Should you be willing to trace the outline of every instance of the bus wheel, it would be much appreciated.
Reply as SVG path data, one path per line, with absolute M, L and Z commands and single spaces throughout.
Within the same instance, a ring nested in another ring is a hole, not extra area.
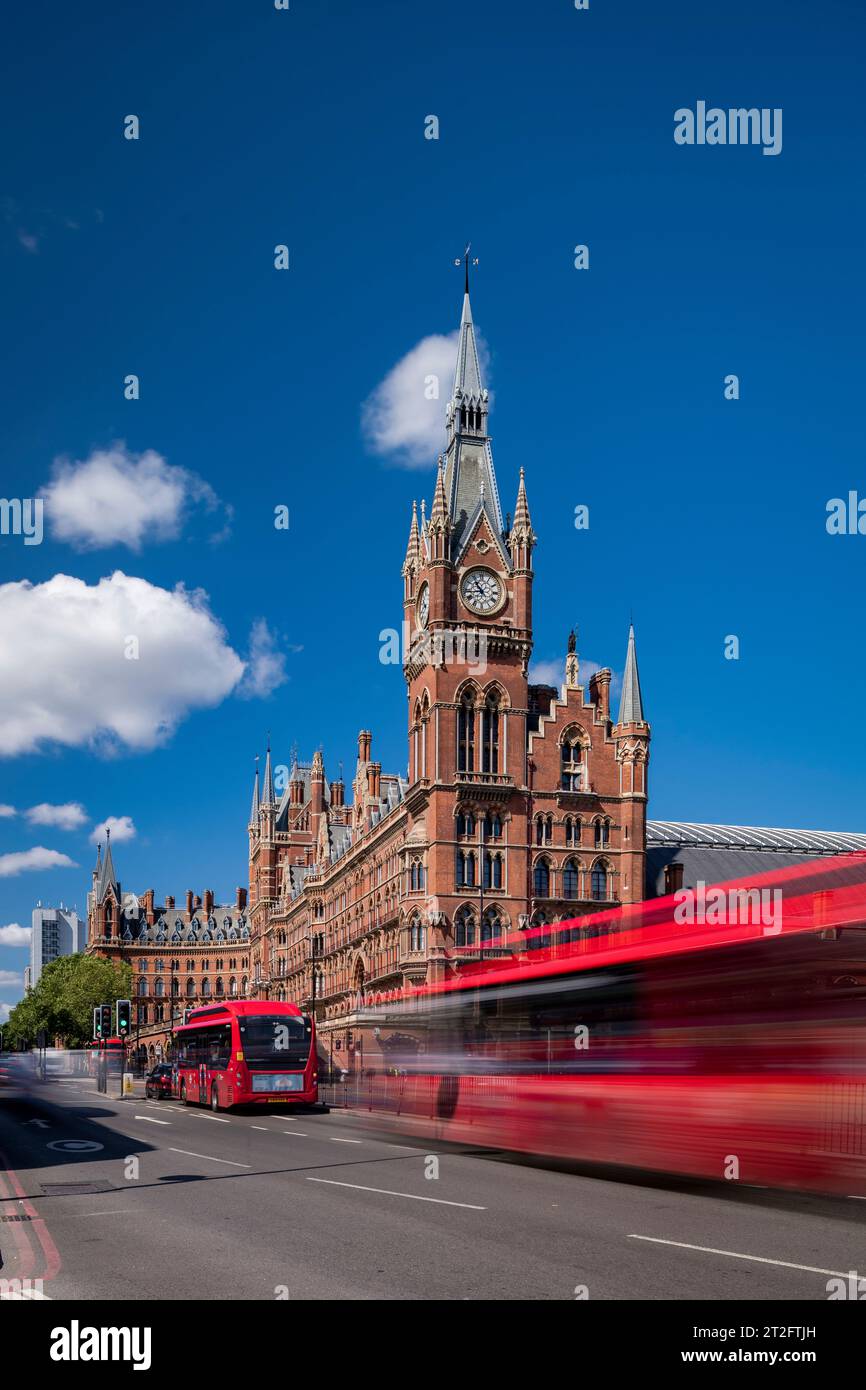
M 218 1099 L 218 1093 L 216 1084 L 214 1084 L 211 1093 L 211 1110 L 215 1112 L 220 1110 Z

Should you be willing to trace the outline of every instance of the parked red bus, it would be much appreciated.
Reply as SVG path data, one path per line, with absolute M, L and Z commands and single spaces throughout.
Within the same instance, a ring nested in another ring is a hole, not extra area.
M 459 976 L 368 1014 L 376 1039 L 396 1074 L 371 1077 L 364 1096 L 371 1109 L 391 1112 L 397 1126 L 422 1141 L 447 1140 L 597 1163 L 866 1197 L 866 856 L 814 862 L 724 887 L 724 903 L 702 924 L 683 915 L 683 894 L 623 912 L 620 931 L 614 914 L 580 919 L 530 930 L 515 944 L 516 958 L 468 962 Z M 778 895 L 772 920 L 761 912 L 760 890 Z
M 309 1104 L 318 1101 L 316 1044 L 314 1020 L 292 1003 L 253 1001 L 229 1001 L 190 1010 L 185 1025 L 175 1031 L 175 1074 L 174 1093 L 185 1103 L 208 1104 L 214 1111 L 242 1105 L 265 1105 L 274 1103 Z

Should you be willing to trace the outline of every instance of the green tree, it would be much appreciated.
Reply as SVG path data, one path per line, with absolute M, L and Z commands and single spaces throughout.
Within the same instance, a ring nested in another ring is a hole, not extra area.
M 5 1033 L 10 1045 L 35 1045 L 39 1030 L 44 1030 L 51 1044 L 58 1037 L 66 1047 L 81 1047 L 92 1038 L 93 1008 L 102 1003 L 115 1004 L 117 998 L 131 998 L 132 973 L 130 966 L 99 957 L 78 954 L 59 958 L 45 967 L 37 984 L 11 1012 Z

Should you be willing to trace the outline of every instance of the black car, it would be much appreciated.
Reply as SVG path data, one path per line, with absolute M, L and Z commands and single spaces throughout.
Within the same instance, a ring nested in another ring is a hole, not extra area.
M 160 1099 L 171 1095 L 172 1079 L 172 1068 L 170 1064 L 157 1064 L 145 1079 L 145 1094 L 147 1098 Z

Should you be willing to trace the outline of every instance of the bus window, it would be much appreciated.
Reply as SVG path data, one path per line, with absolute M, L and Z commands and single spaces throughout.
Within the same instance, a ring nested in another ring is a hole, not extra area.
M 268 1069 L 277 1069 L 287 1067 L 305 1067 L 310 1055 L 312 1028 L 309 1018 L 286 1015 L 263 1015 L 242 1016 L 238 1018 L 238 1028 L 245 1061 L 248 1065 Z

